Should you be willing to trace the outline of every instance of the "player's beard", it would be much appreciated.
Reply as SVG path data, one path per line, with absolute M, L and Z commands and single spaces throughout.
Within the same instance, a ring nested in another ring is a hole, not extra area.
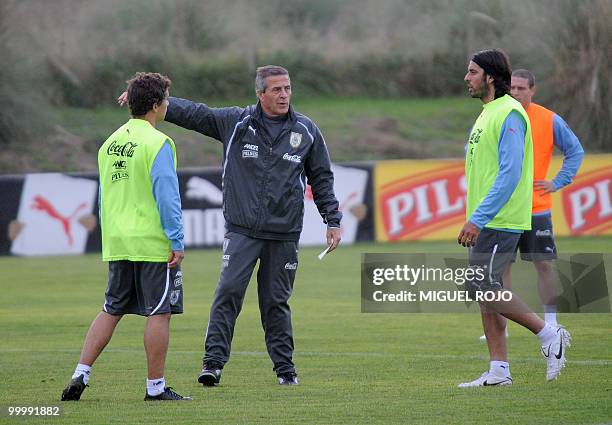
M 486 83 L 486 74 L 483 74 L 483 76 L 479 87 L 474 89 L 471 95 L 472 98 L 477 98 L 482 99 L 488 96 L 489 94 L 489 87 Z

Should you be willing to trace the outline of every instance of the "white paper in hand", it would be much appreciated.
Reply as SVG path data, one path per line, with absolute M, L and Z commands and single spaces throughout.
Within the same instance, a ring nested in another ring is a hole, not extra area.
M 324 259 L 323 258 L 328 252 L 330 248 L 330 246 L 328 246 L 328 247 L 318 255 L 318 259 L 320 260 Z

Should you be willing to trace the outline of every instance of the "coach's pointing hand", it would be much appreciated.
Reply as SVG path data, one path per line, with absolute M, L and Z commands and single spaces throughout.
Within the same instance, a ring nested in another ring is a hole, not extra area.
M 328 226 L 326 235 L 327 241 L 327 245 L 329 248 L 328 253 L 332 252 L 335 248 L 336 249 L 339 244 L 341 240 L 341 229 L 337 227 L 329 227 Z
M 458 243 L 465 247 L 470 247 L 476 245 L 476 240 L 480 232 L 479 228 L 469 221 L 467 221 L 463 227 L 458 237 Z
M 174 268 L 180 265 L 184 257 L 184 251 L 172 251 L 169 256 L 168 261 L 168 267 L 170 268 Z
M 128 95 L 127 91 L 125 91 L 118 97 L 117 101 L 120 106 L 124 106 L 127 103 L 128 99 Z

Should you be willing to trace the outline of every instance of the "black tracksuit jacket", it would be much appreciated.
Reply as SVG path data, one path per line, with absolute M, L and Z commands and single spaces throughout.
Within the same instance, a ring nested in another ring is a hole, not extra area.
M 333 188 L 333 175 L 327 147 L 319 129 L 308 117 L 296 112 L 290 107 L 287 120 L 278 136 L 272 140 L 262 118 L 263 111 L 259 103 L 243 108 L 238 107 L 214 108 L 187 100 L 171 97 L 165 120 L 179 126 L 199 132 L 223 142 L 223 211 L 228 231 L 240 233 L 255 238 L 278 240 L 298 240 L 302 229 L 306 182 L 311 185 L 314 201 L 325 223 L 332 227 L 339 227 L 342 216 Z

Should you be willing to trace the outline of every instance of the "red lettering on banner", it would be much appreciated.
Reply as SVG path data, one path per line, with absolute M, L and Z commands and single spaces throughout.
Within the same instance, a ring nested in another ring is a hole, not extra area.
M 465 214 L 465 203 L 466 185 L 463 166 L 427 172 L 427 177 L 413 176 L 392 182 L 382 187 L 378 201 L 383 220 L 386 235 L 389 240 L 418 239 L 426 234 L 439 229 L 443 226 L 452 222 L 464 220 Z
M 588 233 L 596 234 L 600 231 L 612 227 L 612 170 L 608 169 L 598 169 L 577 177 L 572 185 L 563 190 L 562 195 L 562 201 L 567 223 L 571 233 L 576 235 Z

